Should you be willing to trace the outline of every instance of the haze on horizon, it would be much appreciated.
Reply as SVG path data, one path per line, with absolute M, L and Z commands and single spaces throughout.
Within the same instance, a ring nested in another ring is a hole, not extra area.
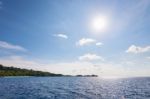
M 150 76 L 150 8 L 150 0 L 85 0 L 63 0 L 65 1 L 56 0 L 0 0 L 0 64 L 22 68 L 32 69 L 52 72 L 53 73 L 57 73 L 73 75 L 80 74 L 96 74 L 103 77 L 122 77 L 145 76 Z

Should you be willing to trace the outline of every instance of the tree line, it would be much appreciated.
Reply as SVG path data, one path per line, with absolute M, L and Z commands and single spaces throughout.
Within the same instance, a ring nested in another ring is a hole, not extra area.
M 4 66 L 0 64 L 0 75 L 1 77 L 6 76 L 64 76 L 61 74 L 56 74 L 48 72 L 38 71 L 37 71 L 30 69 L 23 69 L 14 67 L 10 67 Z

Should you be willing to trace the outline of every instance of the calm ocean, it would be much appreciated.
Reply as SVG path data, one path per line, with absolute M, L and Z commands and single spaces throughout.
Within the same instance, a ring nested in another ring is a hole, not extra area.
M 150 99 L 150 78 L 134 78 L 114 79 L 104 79 L 97 77 L 7 77 L 5 78 L 0 78 L 0 99 Z

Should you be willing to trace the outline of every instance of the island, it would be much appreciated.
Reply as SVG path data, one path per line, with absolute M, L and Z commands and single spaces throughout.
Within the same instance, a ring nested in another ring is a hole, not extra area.
M 6 66 L 4 66 L 0 64 L 0 77 L 11 76 L 31 76 L 42 77 L 46 76 L 53 77 L 98 77 L 98 76 L 93 74 L 91 75 L 78 75 L 72 76 L 74 75 L 69 75 L 57 74 L 48 72 L 40 71 L 29 69 L 23 69 L 11 66 L 12 67 Z
M 91 74 L 93 75 L 76 75 L 76 77 L 98 77 L 98 75 L 97 75 Z
M 0 77 L 7 76 L 53 76 L 51 77 L 56 76 L 65 76 L 61 74 L 57 74 L 48 72 L 38 71 L 30 69 L 22 69 L 14 67 L 10 66 L 12 67 L 4 66 L 0 64 Z

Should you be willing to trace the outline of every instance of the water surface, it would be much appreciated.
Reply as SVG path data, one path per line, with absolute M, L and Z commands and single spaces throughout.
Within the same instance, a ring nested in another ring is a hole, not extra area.
M 96 77 L 7 77 L 5 78 L 0 78 L 0 99 L 150 99 L 150 78 L 134 78 L 114 79 L 104 79 Z

